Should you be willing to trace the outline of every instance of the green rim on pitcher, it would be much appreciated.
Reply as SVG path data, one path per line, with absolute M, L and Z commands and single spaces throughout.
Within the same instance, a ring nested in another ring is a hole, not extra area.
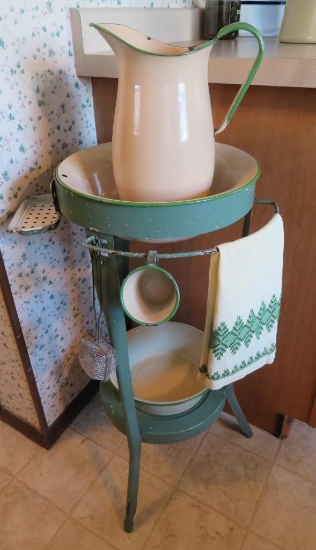
M 108 35 L 134 50 L 147 55 L 169 58 L 194 54 L 212 46 L 220 39 L 234 31 L 243 30 L 253 35 L 257 41 L 258 45 L 258 53 L 255 59 L 246 81 L 242 84 L 222 122 L 218 128 L 214 130 L 215 135 L 222 132 L 227 126 L 233 117 L 255 76 L 264 57 L 264 42 L 261 34 L 254 26 L 248 23 L 240 22 L 236 22 L 225 26 L 219 30 L 215 38 L 194 46 L 180 46 L 168 44 L 144 35 L 144 34 L 136 30 L 120 24 L 104 24 L 109 26 L 107 28 L 101 24 L 90 23 L 90 26 L 94 28 L 104 35 Z M 148 49 L 131 44 L 126 38 L 120 36 L 111 30 L 111 26 L 123 29 L 126 34 L 130 32 L 139 37 L 141 43 L 145 40 L 148 45 Z M 156 45 L 156 50 L 151 46 Z

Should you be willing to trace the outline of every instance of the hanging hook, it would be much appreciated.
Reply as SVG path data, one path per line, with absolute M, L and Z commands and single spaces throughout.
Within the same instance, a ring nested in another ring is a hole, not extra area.
M 158 260 L 157 251 L 151 250 L 147 253 L 147 265 L 152 265 L 156 266 L 158 264 Z

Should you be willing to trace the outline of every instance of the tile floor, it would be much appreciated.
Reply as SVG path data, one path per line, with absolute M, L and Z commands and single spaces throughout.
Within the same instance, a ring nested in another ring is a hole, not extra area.
M 122 528 L 128 467 L 128 455 L 125 437 L 109 423 L 96 396 L 49 451 L 40 448 L 0 421 L 0 550 L 109 550 L 114 549 L 145 550 L 190 550 L 195 549 L 226 550 L 314 550 L 316 546 L 316 431 L 299 422 L 295 422 L 289 439 L 281 441 L 255 427 L 253 439 L 244 438 L 238 431 L 233 417 L 225 414 L 204 434 L 188 442 L 171 445 L 143 445 L 139 500 L 134 532 L 128 535 Z

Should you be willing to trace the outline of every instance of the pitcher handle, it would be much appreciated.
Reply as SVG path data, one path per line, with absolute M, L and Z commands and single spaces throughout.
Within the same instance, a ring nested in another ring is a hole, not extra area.
M 240 88 L 233 101 L 221 124 L 214 132 L 215 135 L 220 133 L 226 128 L 236 111 L 255 76 L 262 61 L 264 54 L 264 44 L 263 39 L 259 31 L 253 26 L 247 23 L 238 22 L 230 24 L 222 28 L 217 34 L 216 39 L 219 39 L 233 31 L 240 30 L 245 30 L 252 34 L 257 40 L 259 48 L 258 54 L 255 60 L 251 70 L 244 84 Z

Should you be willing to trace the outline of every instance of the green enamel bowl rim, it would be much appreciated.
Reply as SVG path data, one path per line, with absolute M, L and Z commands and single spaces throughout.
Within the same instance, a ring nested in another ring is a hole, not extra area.
M 206 203 L 239 193 L 242 190 L 254 182 L 256 182 L 260 175 L 261 171 L 259 163 L 254 159 L 257 166 L 257 172 L 251 179 L 239 187 L 228 190 L 217 194 L 199 198 L 181 201 L 163 202 L 143 202 L 123 201 L 119 199 L 112 199 L 82 192 L 75 189 L 66 184 L 63 180 L 61 180 L 58 174 L 58 169 L 61 163 L 56 168 L 54 172 L 54 178 L 63 188 L 69 192 L 91 201 L 115 206 L 148 208 L 149 207 L 174 207 L 184 205 Z

